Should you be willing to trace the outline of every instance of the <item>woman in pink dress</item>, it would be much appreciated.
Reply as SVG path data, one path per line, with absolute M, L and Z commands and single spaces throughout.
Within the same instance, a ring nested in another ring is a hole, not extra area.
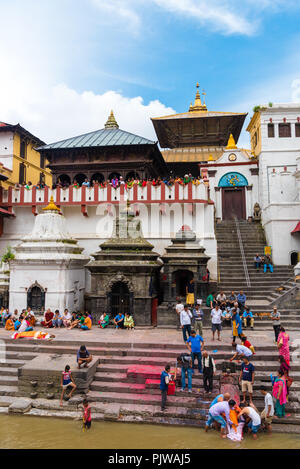
M 275 405 L 274 409 L 275 411 L 275 415 L 280 418 L 284 417 L 285 415 L 285 408 L 287 401 L 287 388 L 286 381 L 284 375 L 282 371 L 278 370 L 278 373 L 273 383 L 273 387 L 272 394 L 275 400 Z
M 280 332 L 278 336 L 277 344 L 279 352 L 279 355 L 283 356 L 287 364 L 290 365 L 290 360 L 289 341 L 289 336 L 285 331 L 284 327 L 280 327 Z

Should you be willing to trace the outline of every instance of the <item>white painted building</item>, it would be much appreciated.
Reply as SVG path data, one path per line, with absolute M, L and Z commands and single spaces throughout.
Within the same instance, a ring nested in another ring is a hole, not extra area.
M 274 264 L 285 265 L 292 264 L 291 260 L 300 252 L 300 234 L 292 233 L 300 219 L 300 175 L 299 171 L 300 155 L 300 104 L 275 104 L 271 106 L 261 106 L 254 114 L 247 130 L 250 132 L 252 149 L 258 159 L 259 171 L 259 201 L 262 211 L 262 224 L 264 228 L 268 244 L 272 247 L 273 258 Z
M 52 201 L 43 212 L 34 218 L 34 225 L 30 233 L 23 237 L 22 241 L 15 246 L 15 258 L 10 264 L 9 309 L 12 311 L 16 309 L 20 311 L 30 303 L 33 310 L 41 310 L 41 306 L 52 311 L 58 309 L 62 311 L 65 307 L 72 311 L 82 309 L 84 305 L 85 279 L 84 267 L 88 262 L 90 258 L 82 254 L 83 248 L 79 247 L 76 240 L 68 233 L 65 217 L 61 215 L 59 210 Z

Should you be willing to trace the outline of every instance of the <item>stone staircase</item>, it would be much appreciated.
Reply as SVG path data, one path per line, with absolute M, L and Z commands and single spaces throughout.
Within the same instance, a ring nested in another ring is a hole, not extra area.
M 262 266 L 258 272 L 254 265 L 253 259 L 256 253 L 263 254 L 266 243 L 263 230 L 260 224 L 252 223 L 242 220 L 236 221 L 225 221 L 221 222 L 216 225 L 216 231 L 219 275 L 218 284 L 218 291 L 223 290 L 227 296 L 233 290 L 236 294 L 242 289 L 247 296 L 247 304 L 255 312 L 263 312 L 270 311 L 273 305 L 285 294 L 297 288 L 297 284 L 294 281 L 294 275 L 292 266 L 281 266 L 275 265 L 273 274 L 268 271 L 264 274 Z M 287 309 L 281 312 L 287 316 L 288 325 L 292 327 L 298 327 L 297 311 L 292 309 Z M 265 319 L 257 322 L 262 328 L 266 323 Z M 283 287 L 281 293 L 276 289 Z
M 173 425 L 185 425 L 203 427 L 210 401 L 219 393 L 219 378 L 223 359 L 228 360 L 232 352 L 231 345 L 219 343 L 217 352 L 213 354 L 216 344 L 206 346 L 215 359 L 218 372 L 214 380 L 214 392 L 208 396 L 203 392 L 202 377 L 195 369 L 192 393 L 180 392 L 179 382 L 174 396 L 168 396 L 167 412 L 161 412 L 159 382 L 160 374 L 166 363 L 174 367 L 177 356 L 185 350 L 184 345 L 165 343 L 115 343 L 102 341 L 100 347 L 98 342 L 87 342 L 88 349 L 99 361 L 96 373 L 87 396 L 92 405 L 94 420 L 113 420 L 121 422 L 137 422 Z M 17 342 L 7 339 L 7 363 L 0 363 L 0 412 L 7 412 L 7 408 L 19 394 L 18 389 L 18 369 L 27 361 L 42 353 L 65 354 L 75 354 L 81 343 L 77 341 L 56 340 L 51 343 L 36 344 L 23 342 Z M 256 368 L 256 376 L 254 390 L 254 402 L 261 411 L 263 407 L 263 401 L 258 390 L 262 382 L 271 390 L 270 373 L 277 369 L 277 353 L 274 345 L 265 345 L 257 348 L 253 362 Z M 300 405 L 298 401 L 300 386 L 300 363 L 292 365 L 294 381 L 287 409 L 291 416 L 281 420 L 274 420 L 273 431 L 300 432 Z M 38 398 L 32 400 L 32 407 L 28 415 L 78 418 L 78 405 L 82 400 L 82 396 L 76 395 L 69 402 L 65 402 L 63 408 L 59 407 L 59 401 Z

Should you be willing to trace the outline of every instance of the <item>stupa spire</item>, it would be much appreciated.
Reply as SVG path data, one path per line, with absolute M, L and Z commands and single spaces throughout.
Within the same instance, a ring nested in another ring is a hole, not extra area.
M 118 125 L 114 115 L 113 110 L 111 110 L 111 112 L 105 125 L 105 129 L 118 129 L 119 127 L 119 125 Z
M 194 105 L 191 104 L 190 109 L 189 107 L 189 112 L 206 111 L 207 111 L 207 108 L 205 102 L 202 104 L 201 98 L 199 90 L 200 85 L 197 82 L 196 87 L 197 88 L 196 95 Z
M 54 201 L 53 195 L 52 197 L 51 195 L 50 201 L 47 207 L 45 207 L 41 210 L 48 211 L 53 211 L 60 212 L 60 208 L 57 207 Z
M 236 143 L 234 138 L 232 134 L 230 134 L 230 136 L 228 140 L 228 143 L 226 149 L 231 149 L 229 150 L 237 149 Z

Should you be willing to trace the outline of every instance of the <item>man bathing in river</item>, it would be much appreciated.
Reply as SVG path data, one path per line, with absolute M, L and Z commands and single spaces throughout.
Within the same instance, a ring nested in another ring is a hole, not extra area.
M 221 426 L 221 437 L 226 439 L 226 433 L 227 423 L 232 424 L 230 417 L 230 410 L 237 404 L 234 400 L 224 401 L 218 402 L 210 407 L 206 424 L 205 429 L 206 433 L 213 422 L 219 423 Z M 222 416 L 225 415 L 225 418 Z

